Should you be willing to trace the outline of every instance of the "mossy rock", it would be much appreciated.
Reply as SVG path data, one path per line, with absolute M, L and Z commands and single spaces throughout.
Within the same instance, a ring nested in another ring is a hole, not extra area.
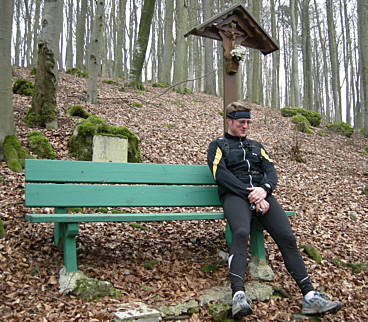
M 13 86 L 12 90 L 14 94 L 17 94 L 25 96 L 32 96 L 34 92 L 34 85 L 33 83 L 22 78 L 17 80 L 16 80 Z
M 301 132 L 310 134 L 314 133 L 310 130 L 310 124 L 308 120 L 302 115 L 301 114 L 297 114 L 292 117 L 292 121 L 296 126 L 297 130 Z
M 368 197 L 368 184 L 363 190 L 364 195 L 367 197 Z
M 74 106 L 69 106 L 67 110 L 67 115 L 71 117 L 80 117 L 84 119 L 87 119 L 92 114 L 84 110 L 83 106 L 77 105 L 72 105 Z
M 9 135 L 4 138 L 3 145 L 4 155 L 7 165 L 12 171 L 17 172 L 19 173 L 23 171 L 24 165 L 24 159 L 27 158 L 32 158 L 20 144 L 16 136 L 17 135 Z
M 292 117 L 299 114 L 303 115 L 309 122 L 311 126 L 317 127 L 320 125 L 322 118 L 321 114 L 317 112 L 311 111 L 306 110 L 302 108 L 298 108 L 294 107 L 295 108 L 290 107 L 286 107 L 281 109 L 281 115 L 285 117 Z
M 348 124 L 343 122 L 340 122 L 336 123 L 331 123 L 326 126 L 329 130 L 333 131 L 347 137 L 351 137 L 352 133 L 353 135 L 354 129 Z
M 90 278 L 81 278 L 76 281 L 76 285 L 73 290 L 73 294 L 79 297 L 85 301 L 91 301 L 98 300 L 106 296 L 111 296 L 117 298 L 121 296 L 121 292 L 113 287 L 111 283 L 104 281 L 100 281 L 96 279 Z
M 139 139 L 127 128 L 123 126 L 117 127 L 108 125 L 105 120 L 92 114 L 86 119 L 75 125 L 74 132 L 68 143 L 68 147 L 71 155 L 79 160 L 83 160 L 88 161 L 92 160 L 93 150 L 92 152 L 93 135 L 103 135 L 114 136 L 128 139 L 128 162 L 132 162 L 139 163 L 140 161 Z
M 81 71 L 79 68 L 73 67 L 75 68 L 70 68 L 66 70 L 66 71 L 67 74 L 71 74 L 81 78 L 87 78 L 88 76 L 88 72 Z
M 28 135 L 28 145 L 30 150 L 38 156 L 45 159 L 55 159 L 56 155 L 51 145 L 48 140 L 41 132 L 37 131 L 31 131 Z
M 231 306 L 227 304 L 219 303 L 208 304 L 209 313 L 212 317 L 214 322 L 223 322 L 232 321 L 232 319 Z
M 313 246 L 309 244 L 305 244 L 300 247 L 300 248 L 304 249 L 303 250 L 307 255 L 318 263 L 321 263 L 322 261 L 322 257 L 319 251 Z
M 152 87 L 167 88 L 170 86 L 166 83 L 154 82 L 152 85 Z
M 299 113 L 296 110 L 290 107 L 283 107 L 285 108 L 281 108 L 281 115 L 284 117 L 291 117 L 296 115 Z

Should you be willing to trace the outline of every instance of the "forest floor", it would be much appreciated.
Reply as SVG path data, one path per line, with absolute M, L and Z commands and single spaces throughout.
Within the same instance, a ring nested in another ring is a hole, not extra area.
M 199 298 L 201 292 L 211 287 L 227 284 L 227 264 L 219 262 L 218 250 L 228 251 L 223 235 L 225 223 L 220 221 L 145 223 L 147 230 L 135 229 L 125 223 L 82 223 L 77 240 L 78 266 L 87 276 L 108 281 L 123 292 L 120 299 L 104 298 L 94 302 L 84 302 L 75 296 L 58 294 L 58 274 L 63 260 L 62 253 L 53 246 L 52 224 L 34 224 L 24 220 L 24 214 L 34 210 L 24 207 L 24 175 L 15 173 L 8 169 L 5 162 L 0 162 L 0 212 L 7 234 L 6 239 L 0 239 L 0 321 L 110 321 L 119 304 L 135 301 L 140 301 L 150 305 L 174 304 Z M 325 314 L 322 321 L 368 321 L 368 271 L 353 272 L 352 265 L 367 269 L 368 257 L 368 201 L 362 190 L 368 185 L 368 156 L 364 153 L 368 140 L 355 132 L 350 139 L 328 131 L 323 125 L 313 129 L 314 135 L 296 132 L 290 118 L 281 117 L 280 111 L 253 104 L 252 123 L 249 137 L 261 141 L 274 160 L 280 179 L 275 194 L 286 210 L 296 210 L 296 216 L 290 219 L 299 245 L 312 244 L 322 253 L 323 261 L 319 265 L 301 251 L 315 288 L 322 287 L 332 298 L 342 301 L 344 307 L 335 314 Z M 65 114 L 70 105 L 81 105 L 89 112 L 104 118 L 111 125 L 126 126 L 139 137 L 142 162 L 184 164 L 206 164 L 206 151 L 211 140 L 222 135 L 223 122 L 219 112 L 222 108 L 222 98 L 199 93 L 183 94 L 146 84 L 143 91 L 128 89 L 125 93 L 117 90 L 125 85 L 123 79 L 109 85 L 99 80 L 99 104 L 87 104 L 83 91 L 87 89 L 87 80 L 60 72 L 57 98 L 59 128 L 55 130 L 41 129 L 54 148 L 58 159 L 72 159 L 68 154 L 67 143 L 73 131 L 74 121 Z M 282 258 L 270 236 L 266 234 L 266 245 L 269 262 L 275 273 L 275 281 L 269 284 L 281 287 L 292 295 L 292 299 L 273 299 L 269 302 L 253 302 L 254 313 L 246 319 L 252 321 L 290 321 L 293 314 L 300 312 L 301 298 L 296 285 L 284 267 Z M 21 121 L 32 101 L 29 97 L 14 95 L 13 99 L 16 131 L 22 146 L 27 147 L 27 135 L 31 130 Z M 191 317 L 190 321 L 211 321 L 206 308 Z M 26 69 L 14 69 L 15 79 L 21 77 L 34 81 Z M 205 264 L 217 264 L 217 273 L 203 273 L 199 268 Z M 145 269 L 142 262 L 155 259 L 159 262 L 153 270 Z M 297 146 L 305 162 L 295 162 L 292 151 Z M 137 209 L 144 212 L 148 209 Z

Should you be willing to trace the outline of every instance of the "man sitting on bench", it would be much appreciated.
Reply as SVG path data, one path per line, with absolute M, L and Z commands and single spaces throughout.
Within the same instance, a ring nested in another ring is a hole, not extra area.
M 219 196 L 223 206 L 225 217 L 229 224 L 232 236 L 232 243 L 229 260 L 229 274 L 233 298 L 232 311 L 234 318 L 247 315 L 252 313 L 251 304 L 244 291 L 244 278 L 247 262 L 247 253 L 248 239 L 250 231 L 251 217 L 258 216 L 259 221 L 272 237 L 280 249 L 287 269 L 296 282 L 303 296 L 302 314 L 314 314 L 337 310 L 341 309 L 341 303 L 329 301 L 324 293 L 315 292 L 308 275 L 303 260 L 299 252 L 287 215 L 272 194 L 277 182 L 277 177 L 273 162 L 262 145 L 258 142 L 247 138 L 247 131 L 251 122 L 250 108 L 239 102 L 233 102 L 226 107 L 226 121 L 228 128 L 225 136 L 214 140 L 209 145 L 207 161 L 214 178 L 218 184 Z

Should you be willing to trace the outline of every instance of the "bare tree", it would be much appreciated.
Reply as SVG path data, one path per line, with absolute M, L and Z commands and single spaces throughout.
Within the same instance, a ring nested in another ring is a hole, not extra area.
M 364 119 L 363 130 L 364 134 L 368 136 L 368 35 L 365 28 L 367 24 L 368 18 L 368 5 L 367 1 L 363 0 L 358 0 L 358 16 L 359 46 L 359 52 L 360 72 L 361 70 L 360 76 L 362 84 L 362 90 L 361 94 L 362 98 L 362 109 L 364 113 L 361 117 Z
M 300 94 L 299 79 L 298 56 L 298 33 L 297 29 L 298 21 L 298 16 L 296 13 L 297 1 L 293 0 L 290 0 L 290 16 L 291 34 L 291 38 L 292 56 L 291 58 L 292 62 L 290 78 L 290 105 L 300 107 Z
M 301 16 L 302 16 L 301 22 L 302 24 L 302 42 L 303 64 L 303 107 L 308 110 L 313 110 L 313 92 L 312 69 L 312 49 L 311 44 L 310 25 L 309 4 L 310 0 L 302 0 Z
M 174 72 L 174 78 L 173 80 L 174 84 L 177 84 L 176 89 L 181 92 L 183 91 L 186 85 L 182 82 L 186 79 L 187 71 L 187 41 L 184 37 L 185 31 L 187 30 L 188 12 L 188 5 L 187 0 L 176 0 L 176 38 L 175 43 L 176 45 L 175 49 Z
M 162 73 L 161 72 L 162 78 L 158 80 L 167 84 L 171 84 L 172 56 L 173 52 L 173 16 L 174 0 L 167 0 L 165 1 L 164 36 L 163 56 Z
M 15 133 L 13 117 L 11 79 L 12 79 L 11 64 L 11 36 L 14 1 L 12 0 L 5 1 L 2 1 L 0 5 L 0 58 L 0 95 L 1 99 L 0 104 L 0 161 L 3 160 L 4 155 L 3 150 L 3 141 L 6 136 L 11 135 Z
M 34 94 L 32 98 L 32 104 L 31 108 L 28 112 L 26 118 L 28 125 L 33 126 L 37 125 L 42 127 L 51 126 L 56 127 L 57 112 L 56 105 L 57 73 L 56 63 L 57 55 L 57 25 L 58 2 L 59 0 L 45 0 L 44 7 L 44 12 L 42 20 L 42 26 L 43 26 L 38 45 L 38 61 L 35 84 Z
M 339 71 L 338 50 L 337 45 L 335 24 L 334 19 L 334 13 L 332 0 L 326 0 L 327 21 L 328 29 L 328 35 L 330 56 L 331 72 L 331 77 L 333 97 L 335 113 L 335 122 L 342 122 L 341 97 L 340 82 Z
M 87 5 L 87 1 L 89 0 L 82 0 L 78 1 L 78 8 L 80 5 L 80 7 L 77 14 L 76 35 L 76 67 L 80 69 L 81 70 L 85 70 L 84 64 L 85 50 L 85 39 L 86 23 Z
M 117 28 L 117 38 L 115 52 L 115 66 L 114 70 L 116 78 L 117 77 L 122 77 L 123 75 L 123 67 L 122 60 L 123 50 L 125 35 L 125 20 L 126 4 L 126 0 L 119 0 L 118 3 L 118 7 Z
M 212 73 L 214 68 L 214 57 L 213 53 L 214 49 L 213 40 L 208 38 L 203 38 L 204 46 L 204 74 L 207 75 L 204 80 L 204 92 L 209 94 L 216 95 L 216 86 L 214 74 Z M 213 13 L 213 0 L 202 0 L 202 4 L 203 20 L 207 20 L 212 17 Z
M 93 29 L 91 40 L 89 46 L 89 50 L 88 57 L 89 55 L 88 64 L 88 80 L 87 101 L 90 103 L 97 103 L 97 87 L 98 75 L 101 67 L 100 48 L 101 37 L 103 29 L 104 23 L 104 0 L 95 0 L 96 4 L 96 13 L 94 18 Z
M 146 51 L 150 33 L 151 23 L 154 11 L 155 4 L 155 0 L 144 0 L 140 21 L 139 28 L 138 38 L 134 47 L 134 51 L 132 65 L 129 74 L 128 80 L 129 86 L 136 87 L 140 88 L 142 86 L 141 79 L 142 70 L 144 62 Z

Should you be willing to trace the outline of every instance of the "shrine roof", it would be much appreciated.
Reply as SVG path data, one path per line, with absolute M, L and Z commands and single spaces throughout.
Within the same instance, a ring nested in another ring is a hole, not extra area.
M 279 49 L 278 44 L 262 29 L 254 17 L 245 8 L 242 4 L 236 4 L 198 25 L 183 36 L 186 37 L 190 35 L 194 35 L 222 41 L 224 36 L 229 38 L 234 41 L 235 45 L 240 45 L 251 48 L 260 50 L 265 55 L 270 53 Z

